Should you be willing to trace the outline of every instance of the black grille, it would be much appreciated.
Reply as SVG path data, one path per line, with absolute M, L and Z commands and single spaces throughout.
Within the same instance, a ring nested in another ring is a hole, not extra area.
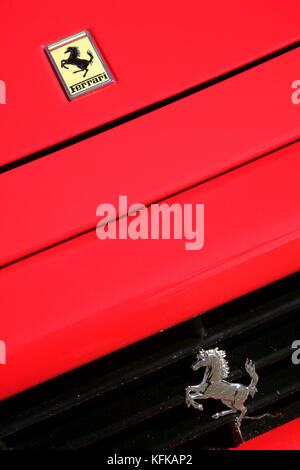
M 193 372 L 190 366 L 199 347 L 217 346 L 226 350 L 231 370 L 229 380 L 249 384 L 249 378 L 243 369 L 246 357 L 254 359 L 259 376 L 258 391 L 253 400 L 249 397 L 247 404 L 249 417 L 264 415 L 260 420 L 245 419 L 242 424 L 243 435 L 246 440 L 300 416 L 300 366 L 293 365 L 291 359 L 293 341 L 300 338 L 300 272 L 282 280 L 124 349 L 4 401 L 0 405 L 0 432 L 1 446 L 11 449 L 74 449 L 81 448 L 115 450 L 170 449 L 190 450 L 195 449 L 226 449 L 239 443 L 231 415 L 216 421 L 211 418 L 212 414 L 224 408 L 216 399 L 203 401 L 204 411 L 200 412 L 192 408 L 188 409 L 184 402 L 184 390 L 186 386 L 200 382 L 202 371 Z

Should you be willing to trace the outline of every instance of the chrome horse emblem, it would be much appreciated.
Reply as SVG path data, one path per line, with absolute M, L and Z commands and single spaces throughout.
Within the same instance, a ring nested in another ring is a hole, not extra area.
M 239 429 L 242 420 L 248 410 L 244 404 L 249 395 L 253 398 L 257 390 L 256 385 L 258 381 L 258 376 L 255 369 L 255 366 L 251 360 L 247 359 L 245 363 L 245 370 L 250 375 L 251 381 L 248 386 L 236 383 L 231 383 L 225 380 L 229 374 L 229 369 L 225 351 L 216 348 L 207 350 L 201 349 L 197 355 L 197 360 L 192 366 L 192 370 L 197 370 L 202 367 L 205 367 L 204 376 L 202 381 L 199 385 L 189 386 L 185 388 L 185 400 L 188 407 L 192 406 L 198 410 L 203 410 L 203 406 L 195 400 L 200 400 L 210 398 L 221 400 L 223 404 L 229 408 L 229 410 L 222 411 L 211 416 L 216 419 L 226 415 L 241 412 L 236 420 L 236 424 Z

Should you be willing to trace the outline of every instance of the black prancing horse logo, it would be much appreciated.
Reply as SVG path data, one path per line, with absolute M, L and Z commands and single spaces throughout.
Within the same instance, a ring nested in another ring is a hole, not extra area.
M 88 49 L 87 54 L 88 54 L 90 58 L 89 60 L 85 59 L 81 59 L 79 58 L 80 54 L 79 48 L 77 47 L 68 47 L 66 51 L 65 50 L 65 54 L 69 53 L 70 54 L 68 59 L 63 59 L 61 62 L 61 68 L 65 68 L 68 69 L 65 64 L 73 65 L 79 68 L 80 69 L 75 71 L 72 73 L 84 72 L 83 78 L 84 77 L 85 77 L 88 71 L 89 64 L 90 65 L 91 65 L 93 61 L 93 56 L 92 54 Z

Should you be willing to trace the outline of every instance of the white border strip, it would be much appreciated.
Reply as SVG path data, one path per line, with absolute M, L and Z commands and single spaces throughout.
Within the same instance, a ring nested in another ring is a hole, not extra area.
M 73 40 L 75 40 L 81 37 L 82 37 L 86 36 L 86 32 L 82 32 L 75 35 L 69 37 L 63 40 L 57 42 L 49 46 L 48 45 L 48 50 L 53 50 L 51 49 L 58 47 L 56 46 L 62 45 Z

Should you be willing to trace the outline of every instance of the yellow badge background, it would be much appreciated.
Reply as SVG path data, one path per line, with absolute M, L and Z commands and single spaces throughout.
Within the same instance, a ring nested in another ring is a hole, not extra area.
M 70 87 L 78 83 L 103 73 L 107 73 L 89 37 L 85 36 L 84 37 L 77 39 L 62 45 L 53 50 L 48 50 L 53 59 L 71 95 L 75 96 L 80 93 L 80 91 L 72 93 Z M 79 59 L 91 59 L 87 53 L 88 49 L 93 55 L 93 62 L 88 67 L 88 71 L 85 77 L 83 79 L 84 71 L 79 72 L 74 74 L 74 72 L 80 69 L 74 65 L 66 64 L 67 69 L 61 67 L 61 61 L 68 59 L 70 53 L 64 54 L 68 47 L 78 47 L 80 52 Z M 103 84 L 111 81 L 108 75 L 106 80 L 101 80 Z

